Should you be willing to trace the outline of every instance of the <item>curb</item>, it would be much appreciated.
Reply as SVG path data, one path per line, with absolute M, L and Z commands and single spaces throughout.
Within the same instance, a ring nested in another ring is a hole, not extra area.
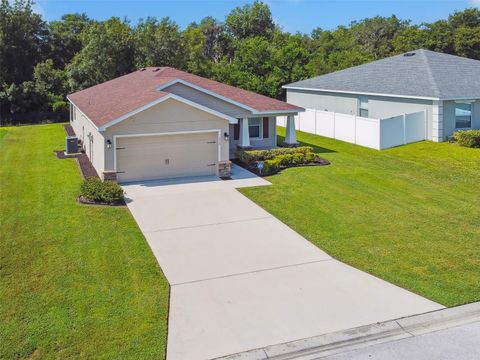
M 280 344 L 274 345 L 217 358 L 217 360 L 261 360 L 272 359 L 276 360 L 299 359 L 312 359 L 311 354 L 317 358 L 329 355 L 375 344 L 388 342 L 404 338 L 416 336 L 464 324 L 480 321 L 480 302 L 439 310 L 422 314 L 359 327 Z

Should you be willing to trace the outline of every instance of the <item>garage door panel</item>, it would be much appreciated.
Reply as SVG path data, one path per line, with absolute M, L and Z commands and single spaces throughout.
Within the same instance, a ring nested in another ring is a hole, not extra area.
M 215 175 L 217 167 L 218 151 L 217 133 L 211 133 L 173 135 L 121 138 L 117 140 L 117 168 L 119 181 L 134 181 L 192 176 Z

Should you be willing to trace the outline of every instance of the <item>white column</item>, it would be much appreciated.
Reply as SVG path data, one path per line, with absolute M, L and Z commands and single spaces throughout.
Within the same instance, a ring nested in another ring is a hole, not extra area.
M 434 100 L 433 102 L 432 111 L 432 140 L 435 142 L 440 142 L 444 141 L 443 124 L 443 101 L 438 101 Z
M 293 115 L 289 115 L 287 118 L 286 131 L 285 144 L 290 145 L 297 145 L 298 143 L 296 140 L 295 120 Z
M 241 119 L 240 120 L 240 134 L 238 146 L 241 148 L 249 148 L 251 147 L 249 133 L 248 118 L 243 118 Z

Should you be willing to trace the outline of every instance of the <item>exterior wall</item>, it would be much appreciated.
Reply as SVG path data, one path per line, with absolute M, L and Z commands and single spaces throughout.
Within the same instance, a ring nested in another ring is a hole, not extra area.
M 456 131 L 455 124 L 455 101 L 443 101 L 443 122 L 444 136 L 447 137 L 452 135 Z M 480 129 L 480 100 L 476 100 L 472 107 L 472 129 Z
M 226 141 L 223 136 L 224 132 L 229 132 L 229 124 L 227 120 L 201 110 L 197 109 L 173 99 L 168 99 L 109 128 L 105 132 L 105 139 L 110 139 L 113 144 L 115 135 L 145 134 L 150 133 L 185 132 L 203 130 L 220 130 L 222 135 L 220 138 L 221 161 L 229 161 L 229 155 L 228 140 Z M 114 170 L 114 147 L 110 149 L 105 149 L 105 170 Z
M 251 112 L 230 103 L 217 98 L 202 92 L 180 83 L 178 83 L 166 88 L 165 91 L 175 94 L 181 97 L 192 101 L 196 103 L 230 116 L 237 118 L 245 117 L 251 114 Z
M 334 112 L 359 116 L 359 101 L 360 95 L 350 94 L 343 94 L 337 93 L 287 89 L 287 102 L 299 106 L 309 109 L 313 109 Z M 361 96 L 368 98 L 369 117 L 381 119 L 395 116 L 407 113 L 412 113 L 422 111 L 426 111 L 427 117 L 427 138 L 432 140 L 432 120 L 433 102 L 428 100 L 375 96 L 365 96 Z
M 265 139 L 250 139 L 250 143 L 253 148 L 272 148 L 276 146 L 276 117 L 269 117 L 269 137 Z M 239 140 L 234 140 L 234 125 L 230 123 L 230 149 L 234 152 L 237 148 L 238 143 L 239 145 Z
M 353 115 L 357 115 L 358 107 L 358 96 L 347 94 L 338 94 L 334 93 L 287 89 L 287 102 L 307 109 L 314 109 L 324 111 L 336 112 Z
M 77 136 L 82 142 L 86 154 L 89 158 L 100 177 L 104 169 L 105 149 L 105 139 L 102 133 L 100 133 L 90 121 L 74 106 L 72 106 L 73 112 L 70 123 Z M 93 138 L 93 142 L 89 141 L 88 134 L 91 134 Z

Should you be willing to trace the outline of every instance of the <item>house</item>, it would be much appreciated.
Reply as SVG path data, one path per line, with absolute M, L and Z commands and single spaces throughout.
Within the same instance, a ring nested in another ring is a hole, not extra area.
M 70 109 L 70 122 L 86 153 L 101 178 L 123 182 L 191 176 L 214 175 L 225 177 L 230 176 L 230 159 L 238 148 L 270 148 L 276 146 L 276 115 L 289 116 L 293 127 L 293 116 L 304 109 L 281 101 L 168 67 L 148 67 L 69 95 Z M 295 143 L 295 129 L 291 129 L 286 143 Z
M 359 116 L 364 118 L 385 119 L 399 116 L 399 127 L 391 126 L 391 132 L 404 131 L 407 138 L 409 130 L 401 127 L 402 114 L 423 112 L 425 115 L 424 138 L 438 142 L 444 141 L 457 130 L 480 128 L 480 61 L 426 50 L 420 49 L 414 51 L 286 85 L 287 102 L 308 109 Z M 369 131 L 379 131 L 373 125 Z M 384 136 L 395 136 L 391 133 Z

